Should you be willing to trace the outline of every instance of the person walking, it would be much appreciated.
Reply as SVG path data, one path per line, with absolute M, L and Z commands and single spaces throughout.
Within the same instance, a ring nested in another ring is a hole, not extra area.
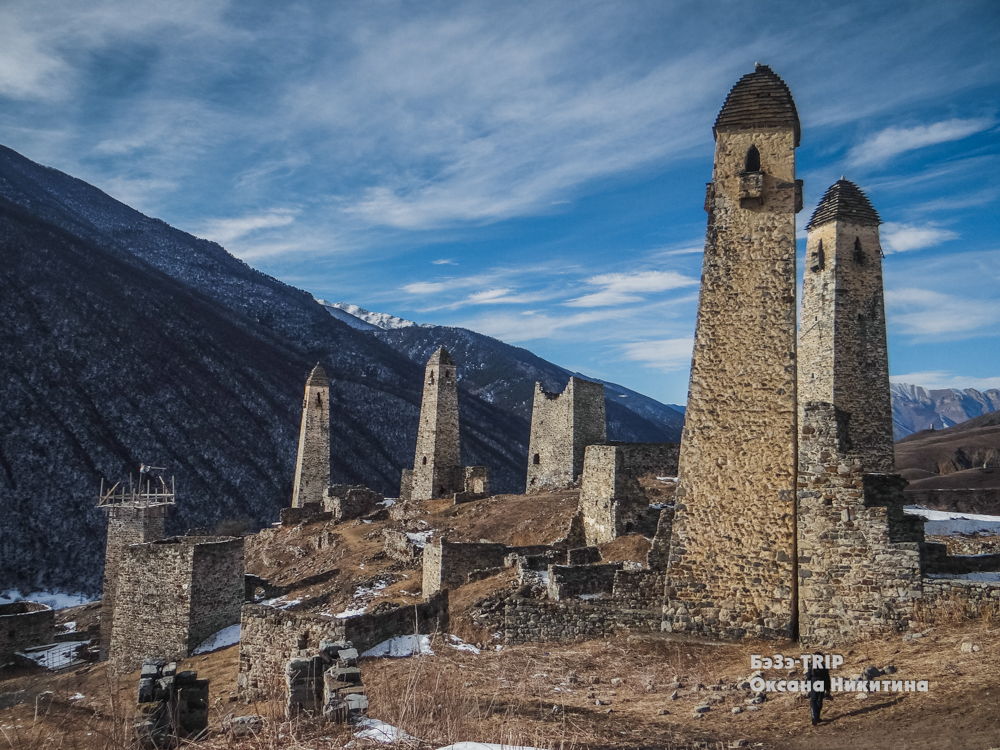
M 815 652 L 811 667 L 807 670 L 806 679 L 809 685 L 809 697 L 812 723 L 813 727 L 821 721 L 820 716 L 824 698 L 832 701 L 831 688 L 831 682 L 829 670 L 823 666 L 823 654 Z M 822 690 L 818 691 L 814 689 L 817 682 L 822 682 Z

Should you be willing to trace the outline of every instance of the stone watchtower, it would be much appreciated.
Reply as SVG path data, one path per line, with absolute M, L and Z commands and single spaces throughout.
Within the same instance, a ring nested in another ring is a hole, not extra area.
M 426 366 L 413 473 L 404 472 L 403 483 L 409 482 L 409 499 L 417 501 L 443 497 L 463 490 L 465 485 L 460 455 L 458 403 L 457 388 L 457 369 L 454 361 L 444 347 L 440 347 L 431 356 Z M 406 487 L 401 490 L 401 497 L 406 496 Z
M 894 467 L 893 427 L 889 379 L 878 214 L 860 188 L 843 177 L 828 190 L 809 222 L 799 342 L 799 456 L 798 483 L 799 635 L 804 642 L 834 642 L 906 627 L 921 589 L 918 542 L 922 540 L 921 528 L 903 517 L 902 478 L 891 474 Z
M 102 485 L 97 506 L 108 513 L 108 526 L 100 628 L 101 635 L 100 658 L 105 661 L 109 658 L 119 582 L 127 549 L 132 545 L 149 543 L 163 539 L 165 535 L 165 522 L 168 508 L 174 504 L 173 480 L 169 487 L 157 477 L 141 472 L 139 483 L 129 482 L 128 486 L 119 483 L 106 490 Z
M 801 209 L 801 182 L 795 179 L 795 150 L 801 138 L 798 114 L 789 88 L 768 66 L 758 65 L 732 88 L 716 121 L 713 178 L 705 193 L 708 224 L 688 401 L 679 460 L 679 478 L 668 563 L 663 625 L 665 630 L 712 633 L 723 636 L 792 637 L 795 631 L 796 347 L 796 276 L 795 213 Z
M 324 503 L 324 494 L 330 483 L 330 383 L 324 370 L 318 362 L 307 379 L 304 396 L 292 502 L 292 507 L 302 507 L 309 503 Z
M 572 376 L 561 394 L 550 393 L 544 390 L 541 384 L 536 382 L 532 412 L 527 479 L 527 492 L 568 488 L 583 475 L 585 451 L 587 446 L 606 442 L 606 420 L 603 384 Z

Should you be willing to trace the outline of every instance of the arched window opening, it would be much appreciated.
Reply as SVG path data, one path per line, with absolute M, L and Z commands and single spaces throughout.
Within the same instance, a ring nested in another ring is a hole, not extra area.
M 450 371 L 446 370 L 445 373 L 445 379 L 449 379 L 450 377 Z
M 864 266 L 866 262 L 866 257 L 861 244 L 859 237 L 856 237 L 854 245 L 854 260 L 857 266 Z
M 422 458 L 422 465 L 427 465 L 427 458 L 426 456 Z
M 745 172 L 757 172 L 761 171 L 761 162 L 759 150 L 752 144 L 746 155 L 744 169 Z
M 434 374 L 435 373 L 431 372 L 429 378 L 429 384 L 433 385 L 435 382 Z
M 317 401 L 318 405 L 322 406 L 322 395 L 321 393 L 317 393 Z
M 532 459 L 532 463 L 535 465 L 539 465 L 540 463 L 540 454 L 536 453 L 535 452 Z

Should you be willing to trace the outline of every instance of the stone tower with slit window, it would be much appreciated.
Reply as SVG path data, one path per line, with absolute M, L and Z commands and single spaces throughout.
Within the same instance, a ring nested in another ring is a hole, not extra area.
M 325 492 L 330 484 L 330 382 L 324 370 L 318 362 L 306 380 L 294 483 L 292 507 L 300 508 L 308 504 L 323 503 Z
M 445 497 L 466 489 L 460 452 L 457 373 L 455 362 L 444 347 L 440 347 L 431 356 L 426 366 L 414 463 L 412 472 L 404 472 L 401 496 L 416 501 Z
M 789 88 L 767 65 L 758 65 L 732 88 L 714 124 L 716 145 L 712 178 L 705 195 L 708 224 L 688 401 L 679 460 L 679 478 L 666 574 L 663 629 L 678 632 L 701 632 L 727 637 L 792 637 L 796 628 L 795 509 L 796 471 L 796 269 L 795 215 L 801 208 L 801 182 L 795 178 L 795 152 L 800 140 L 799 117 Z

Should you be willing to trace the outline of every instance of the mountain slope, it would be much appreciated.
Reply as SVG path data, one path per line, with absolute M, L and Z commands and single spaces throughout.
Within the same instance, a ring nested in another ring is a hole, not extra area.
M 922 387 L 903 383 L 892 383 L 891 387 L 895 438 L 898 440 L 910 434 L 931 428 L 938 430 L 947 428 L 983 414 L 987 414 L 1000 409 L 1000 389 L 991 389 L 981 392 L 974 389 L 943 389 L 929 390 Z

